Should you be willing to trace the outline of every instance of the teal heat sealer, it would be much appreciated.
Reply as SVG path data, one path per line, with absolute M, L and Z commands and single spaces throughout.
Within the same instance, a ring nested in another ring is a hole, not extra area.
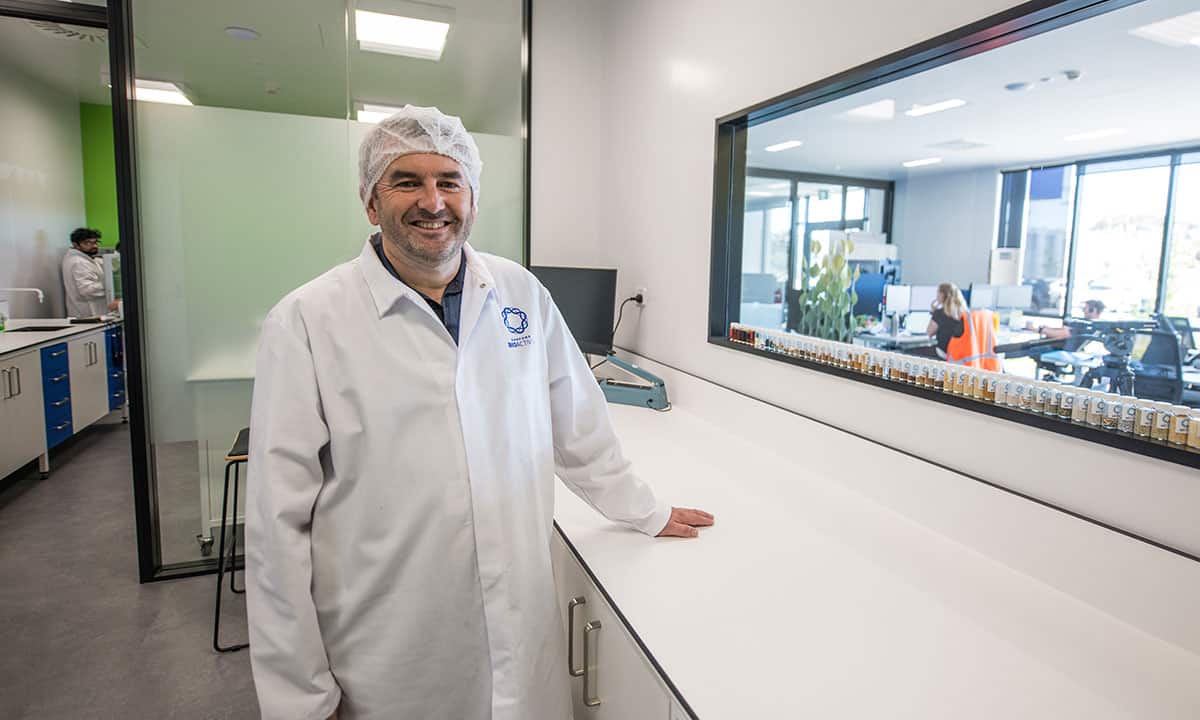
M 597 379 L 608 402 L 662 410 L 669 409 L 670 405 L 663 380 L 657 376 L 611 354 L 606 357 L 606 361 L 638 379 L 634 381 L 602 377 Z

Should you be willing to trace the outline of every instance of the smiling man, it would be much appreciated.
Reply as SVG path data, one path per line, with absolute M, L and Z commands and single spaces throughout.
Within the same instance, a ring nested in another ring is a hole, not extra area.
M 613 433 L 602 394 L 547 291 L 517 263 L 475 251 L 467 242 L 477 212 L 482 164 L 476 144 L 457 119 L 430 108 L 407 107 L 372 129 L 361 145 L 359 191 L 369 220 L 380 227 L 357 256 L 286 296 L 269 314 L 262 330 L 253 400 L 246 542 L 247 600 L 254 677 L 263 718 L 563 720 L 571 716 L 563 636 L 556 605 L 550 551 L 555 476 L 607 518 L 648 535 L 692 536 L 713 517 L 701 511 L 669 507 L 633 473 Z

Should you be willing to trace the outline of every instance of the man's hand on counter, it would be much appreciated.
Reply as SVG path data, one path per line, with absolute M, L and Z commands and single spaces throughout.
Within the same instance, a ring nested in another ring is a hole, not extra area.
M 701 510 L 686 508 L 673 507 L 667 524 L 657 537 L 681 537 L 688 538 L 697 537 L 699 533 L 697 528 L 711 526 L 714 522 L 714 515 Z

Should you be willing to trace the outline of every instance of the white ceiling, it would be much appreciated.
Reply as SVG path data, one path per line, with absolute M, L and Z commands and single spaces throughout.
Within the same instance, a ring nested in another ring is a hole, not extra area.
M 1200 9 L 1200 0 L 1149 0 L 751 128 L 748 141 L 750 166 L 885 179 L 895 179 L 969 168 L 1028 166 L 1056 160 L 1112 154 L 1137 149 L 1200 143 L 1200 46 L 1171 47 L 1129 34 L 1130 29 Z M 895 100 L 896 114 L 892 120 L 858 120 L 845 117 L 845 111 L 887 99 Z M 908 117 L 902 112 L 915 104 L 926 105 L 952 98 L 966 99 L 968 105 L 920 117 Z M 1108 128 L 1126 128 L 1124 135 L 1067 143 L 1064 136 Z M 804 141 L 801 148 L 770 153 L 764 147 L 792 139 Z M 929 157 L 943 158 L 939 164 L 909 169 L 902 162 Z M 985 146 L 956 150 L 930 146 L 957 140 Z M 1034 89 L 1015 92 L 1004 89 L 1006 83 L 1032 81 Z M 1083 72 L 1080 78 L 1071 82 L 1060 73 L 1069 69 Z
M 440 62 L 361 51 L 347 33 L 347 17 L 352 15 L 354 0 L 158 0 L 134 4 L 135 61 L 137 77 L 179 83 L 194 104 L 326 117 L 352 117 L 353 101 L 392 105 L 436 105 L 448 113 L 460 115 L 471 130 L 511 135 L 520 133 L 521 63 L 521 0 L 438 0 L 442 6 L 453 6 L 455 15 Z M 27 21 L 0 17 L 0 65 L 11 65 L 89 103 L 109 103 L 108 90 L 101 82 L 101 72 L 107 69 L 107 45 L 58 37 L 38 30 Z M 226 26 L 250 27 L 261 34 L 258 40 L 237 40 L 223 33 Z

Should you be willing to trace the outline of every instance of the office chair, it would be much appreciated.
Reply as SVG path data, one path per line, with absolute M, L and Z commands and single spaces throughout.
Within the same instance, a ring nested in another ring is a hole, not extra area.
M 1135 348 L 1144 347 L 1139 357 L 1136 350 L 1129 364 L 1134 376 L 1133 395 L 1138 398 L 1170 402 L 1176 404 L 1181 402 L 1183 391 L 1182 360 L 1183 354 L 1179 335 L 1175 332 L 1155 331 L 1137 331 L 1135 338 Z

